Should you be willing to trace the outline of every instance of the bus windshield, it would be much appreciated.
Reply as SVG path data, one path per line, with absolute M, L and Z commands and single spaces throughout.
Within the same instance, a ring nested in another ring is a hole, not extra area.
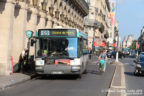
M 79 39 L 75 38 L 38 38 L 36 44 L 36 57 L 38 58 L 45 57 L 56 58 L 63 57 L 68 58 L 66 57 L 70 58 L 74 58 L 77 57 L 77 40 Z

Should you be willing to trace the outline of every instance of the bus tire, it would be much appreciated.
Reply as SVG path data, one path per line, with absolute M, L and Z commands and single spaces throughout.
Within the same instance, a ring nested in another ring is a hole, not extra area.
M 78 77 L 80 80 L 82 78 L 82 74 L 79 74 Z

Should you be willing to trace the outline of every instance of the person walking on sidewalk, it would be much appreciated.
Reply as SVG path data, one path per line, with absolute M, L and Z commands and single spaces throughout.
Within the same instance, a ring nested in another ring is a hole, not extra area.
M 107 56 L 105 50 L 103 49 L 99 57 L 99 70 L 105 72 L 106 68 L 106 64 Z
M 92 56 L 92 49 L 90 47 L 90 51 L 89 49 L 90 52 L 89 57 L 90 60 Z
M 19 58 L 19 70 L 18 71 L 22 73 L 24 72 L 24 63 L 26 59 L 26 49 L 22 50 L 22 51 Z

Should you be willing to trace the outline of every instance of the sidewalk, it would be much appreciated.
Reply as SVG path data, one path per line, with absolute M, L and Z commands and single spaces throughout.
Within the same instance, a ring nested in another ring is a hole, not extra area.
M 14 73 L 14 74 L 7 76 L 0 76 L 0 90 L 4 90 L 4 89 L 17 84 L 20 83 L 21 83 L 30 79 L 31 79 L 31 76 L 19 73 Z
M 126 96 L 126 91 L 125 93 L 126 87 L 125 82 L 124 69 L 124 65 L 120 62 L 118 62 L 116 66 L 115 72 L 113 76 L 109 91 L 107 96 Z

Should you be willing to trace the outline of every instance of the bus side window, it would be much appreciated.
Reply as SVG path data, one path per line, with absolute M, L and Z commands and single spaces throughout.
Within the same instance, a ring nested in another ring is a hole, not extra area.
M 87 39 L 83 39 L 83 50 L 82 48 L 83 52 L 83 55 L 85 55 L 89 53 L 87 42 Z
M 79 38 L 78 41 L 78 52 L 80 58 L 83 54 L 82 47 L 82 38 Z

